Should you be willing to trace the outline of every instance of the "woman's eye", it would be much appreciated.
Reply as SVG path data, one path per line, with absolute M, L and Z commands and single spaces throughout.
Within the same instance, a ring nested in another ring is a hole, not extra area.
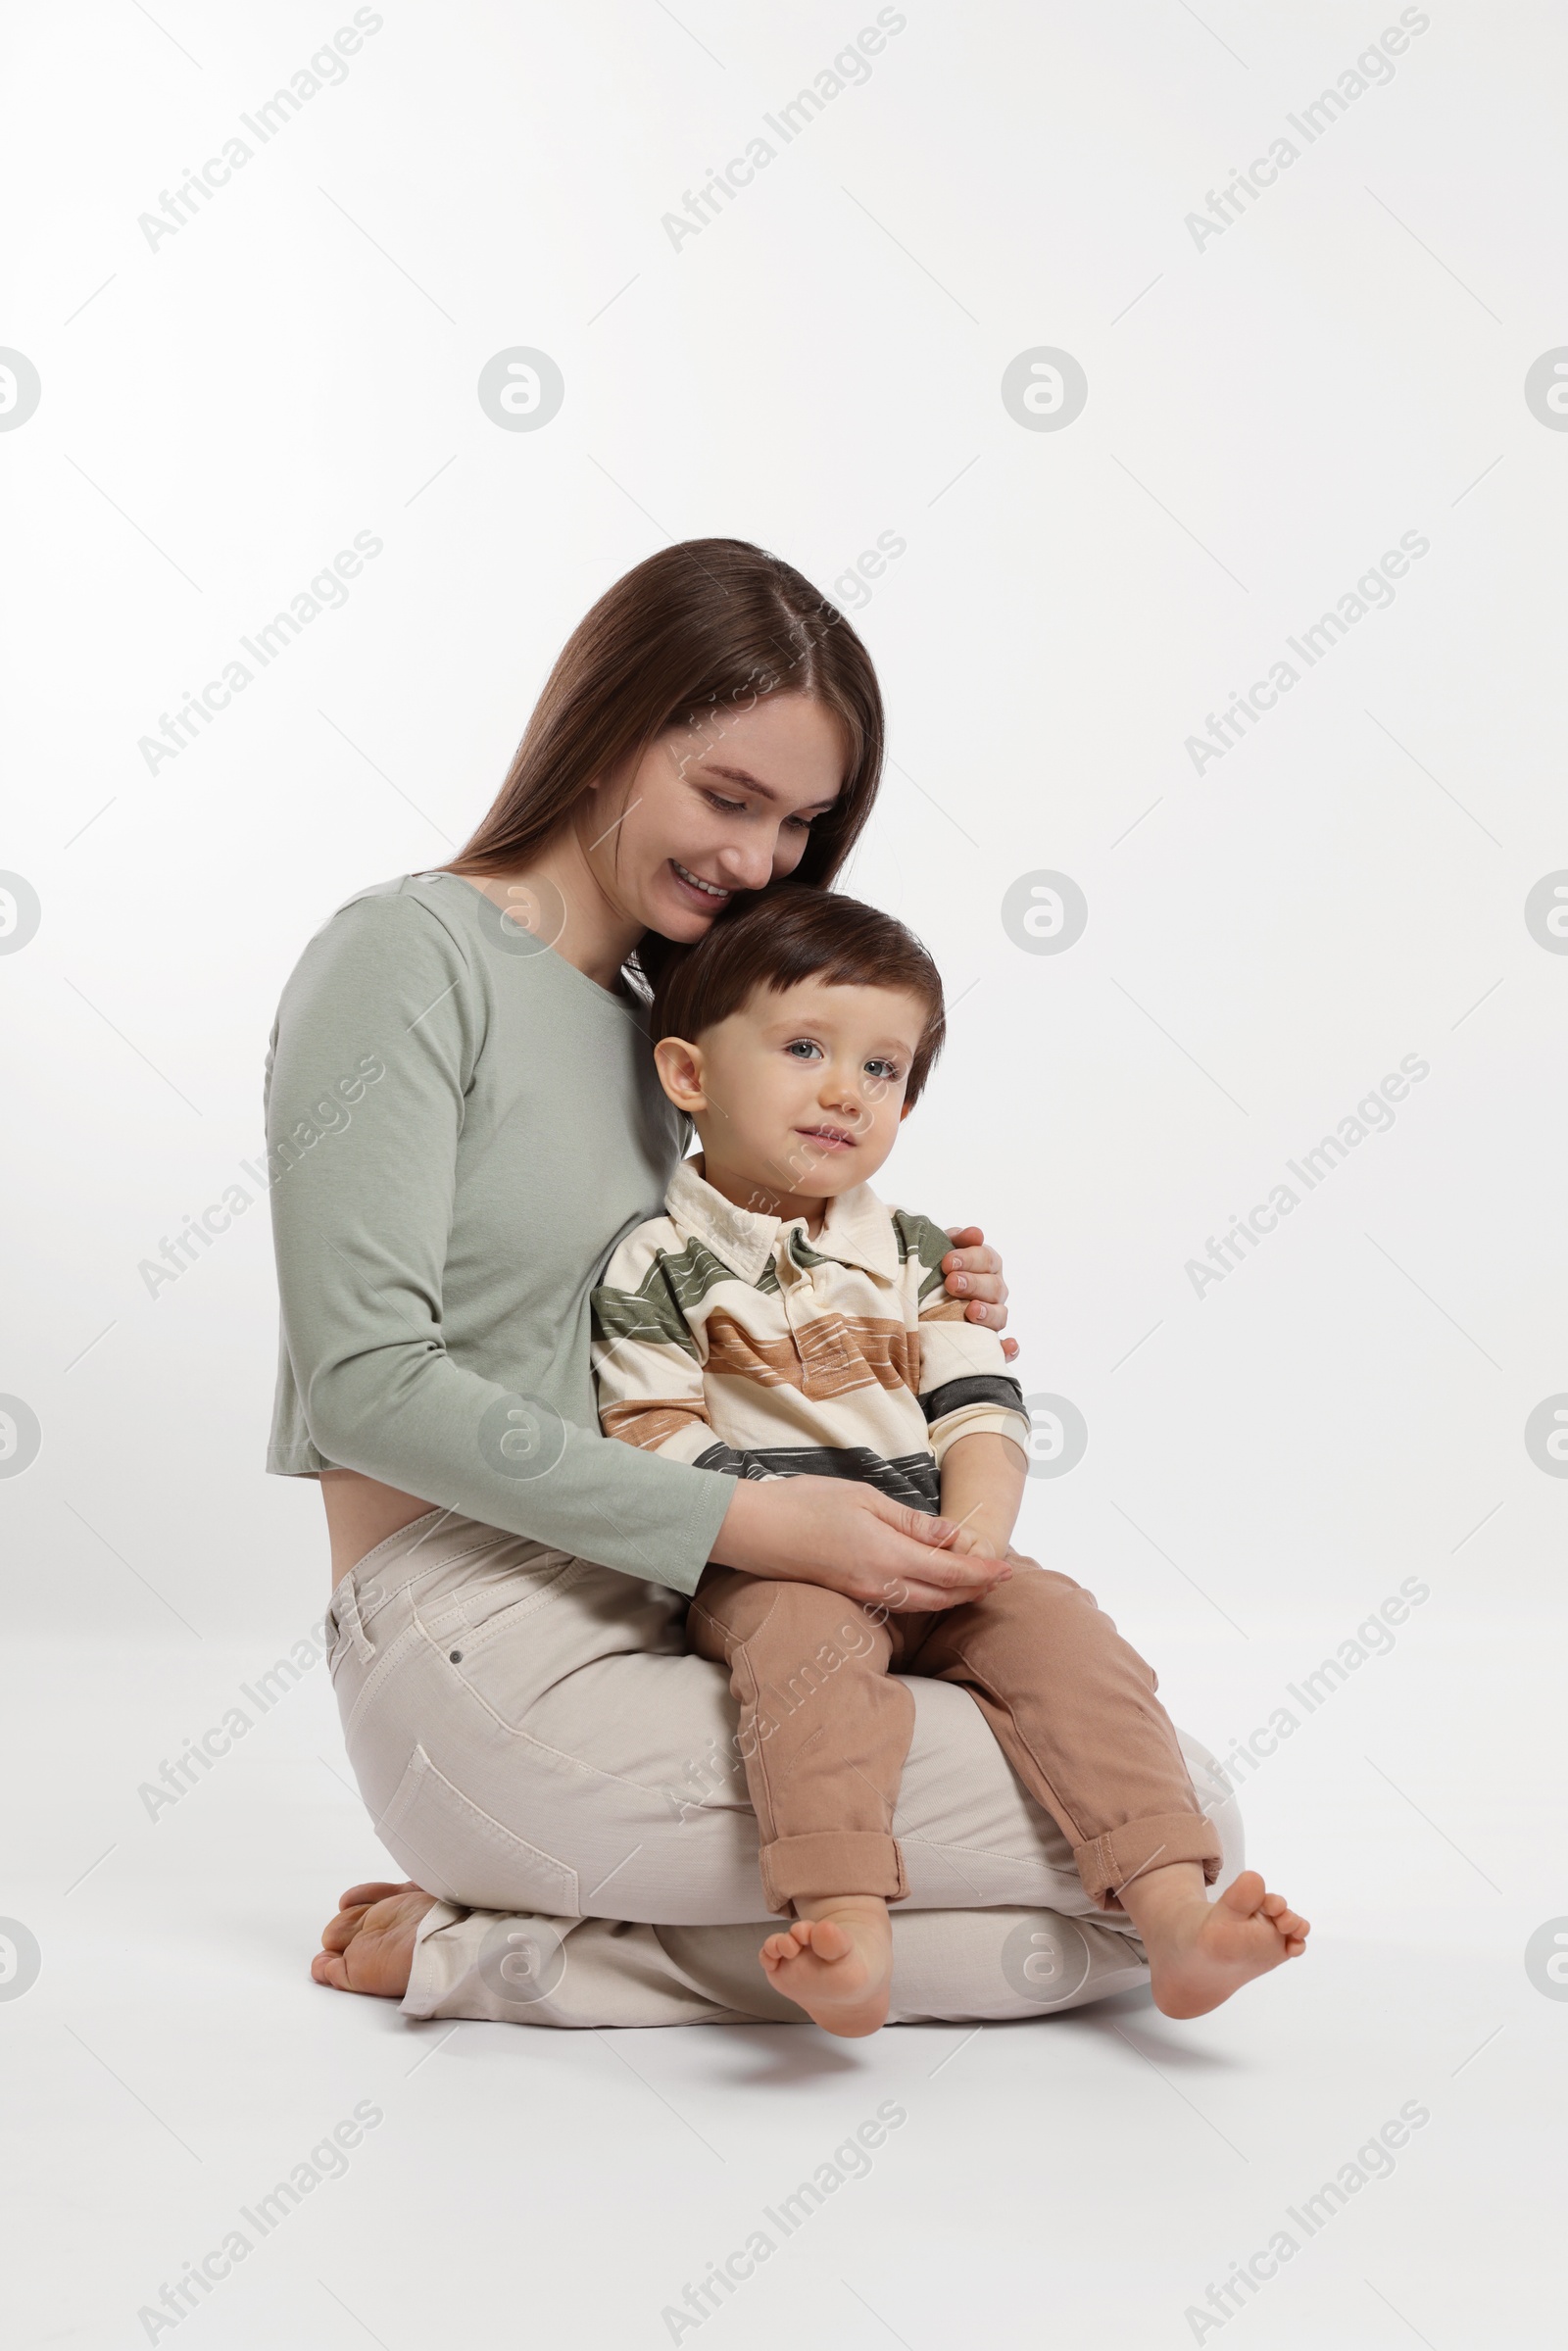
M 710 806 L 721 812 L 732 813 L 743 810 L 746 803 L 725 797 L 711 791 L 708 791 L 704 793 Z
M 809 817 L 798 816 L 793 816 L 787 820 L 787 828 L 797 830 L 803 833 L 809 833 L 812 821 Z

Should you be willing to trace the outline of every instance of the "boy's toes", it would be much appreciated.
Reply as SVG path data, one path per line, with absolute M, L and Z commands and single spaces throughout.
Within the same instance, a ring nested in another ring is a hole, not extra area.
M 818 1958 L 829 1963 L 840 1961 L 852 1950 L 852 1938 L 840 1925 L 831 1920 L 800 1921 L 801 1926 L 808 1928 L 810 1947 Z
M 1242 1917 L 1250 1917 L 1256 1913 L 1265 1896 L 1265 1884 L 1258 1872 L 1244 1869 L 1217 1898 L 1217 1906 L 1223 1906 Z

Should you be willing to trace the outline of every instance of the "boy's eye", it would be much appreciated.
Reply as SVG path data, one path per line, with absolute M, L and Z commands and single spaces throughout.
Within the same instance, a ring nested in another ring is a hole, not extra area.
M 901 1074 L 898 1064 L 894 1060 L 883 1058 L 867 1060 L 864 1066 L 867 1074 L 881 1082 L 891 1084 L 897 1082 Z
M 785 1049 L 787 1053 L 804 1060 L 813 1057 L 820 1057 L 821 1048 L 812 1040 L 802 1038 L 790 1042 Z

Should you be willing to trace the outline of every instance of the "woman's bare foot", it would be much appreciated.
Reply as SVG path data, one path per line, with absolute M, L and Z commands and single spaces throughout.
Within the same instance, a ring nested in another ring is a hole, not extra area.
M 1199 1864 L 1180 1863 L 1150 1871 L 1119 1889 L 1122 1905 L 1136 1926 L 1150 1961 L 1154 2004 L 1165 2016 L 1190 2020 L 1217 2008 L 1247 1982 L 1304 1952 L 1309 1923 L 1289 1908 L 1283 1896 L 1267 1891 L 1260 1874 L 1245 1870 L 1212 1903 L 1207 1899 Z
M 860 2037 L 876 2032 L 885 2023 L 890 2001 L 893 1946 L 887 1903 L 874 1895 L 852 1895 L 818 1899 L 797 1905 L 801 1913 L 787 1929 L 768 1937 L 759 1955 L 771 1984 L 829 2033 L 845 2037 Z
M 400 1885 L 373 1883 L 353 1886 L 341 1895 L 338 1913 L 322 1930 L 322 1949 L 313 1957 L 311 1972 L 316 1983 L 344 1990 L 401 1999 L 408 1989 L 417 1926 L 436 1898 L 410 1882 Z

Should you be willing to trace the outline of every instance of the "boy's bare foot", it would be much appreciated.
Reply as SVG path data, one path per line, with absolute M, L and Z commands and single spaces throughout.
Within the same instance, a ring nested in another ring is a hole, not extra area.
M 876 2032 L 885 2023 L 890 2001 L 893 1947 L 887 1903 L 877 1896 L 852 1895 L 800 1902 L 800 1914 L 787 1929 L 768 1937 L 759 1955 L 771 1984 L 829 2033 L 842 2037 L 860 2037 Z
M 311 1972 L 316 1983 L 344 1990 L 401 1999 L 408 1989 L 417 1926 L 436 1898 L 410 1882 L 400 1885 L 372 1883 L 353 1886 L 341 1895 L 339 1911 L 322 1931 L 322 1949 L 313 1957 Z
M 1200 1869 L 1197 1863 L 1181 1863 L 1151 1871 L 1120 1889 L 1121 1902 L 1137 1928 L 1150 1962 L 1154 2004 L 1165 2016 L 1187 2020 L 1211 2012 L 1249 1981 L 1304 1952 L 1309 1923 L 1289 1908 L 1283 1896 L 1267 1891 L 1260 1874 L 1245 1870 L 1212 1903 L 1206 1898 Z

